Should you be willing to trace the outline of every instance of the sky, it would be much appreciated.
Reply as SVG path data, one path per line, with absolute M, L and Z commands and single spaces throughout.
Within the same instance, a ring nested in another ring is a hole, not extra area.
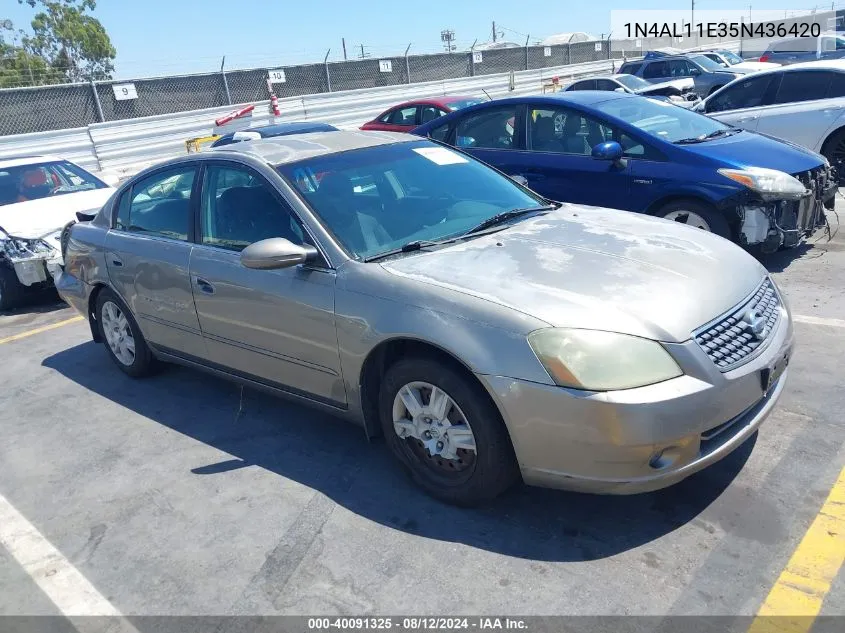
M 369 56 L 402 55 L 409 43 L 411 53 L 440 51 L 440 32 L 446 28 L 454 31 L 459 51 L 468 49 L 476 38 L 479 43 L 490 40 L 493 20 L 506 40 L 523 43 L 529 34 L 532 42 L 553 34 L 572 31 L 584 31 L 598 36 L 609 31 L 611 9 L 689 9 L 690 0 L 640 0 L 635 2 L 616 0 L 532 0 L 522 3 L 511 0 L 428 0 L 424 2 L 387 0 L 98 0 L 94 15 L 103 23 L 117 51 L 115 77 L 124 79 L 219 70 L 224 54 L 227 68 L 274 67 L 321 61 L 330 48 L 329 60 L 343 60 L 342 38 L 346 39 L 348 57 L 359 56 L 361 43 Z M 808 0 L 750 0 L 752 13 L 757 10 L 830 8 L 831 3 Z M 28 29 L 34 10 L 13 0 L 1 0 L 0 19 L 10 18 L 17 28 Z M 749 10 L 749 0 L 696 0 L 696 10 Z

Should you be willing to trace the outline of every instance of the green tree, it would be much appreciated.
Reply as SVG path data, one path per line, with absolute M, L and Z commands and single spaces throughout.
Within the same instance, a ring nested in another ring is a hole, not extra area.
M 22 58 L 27 61 L 33 58 L 45 64 L 39 83 L 52 83 L 110 79 L 114 69 L 113 62 L 116 52 L 104 27 L 99 21 L 88 13 L 96 8 L 96 0 L 17 0 L 39 10 L 31 21 L 32 35 L 25 34 L 22 39 L 22 48 L 28 57 Z

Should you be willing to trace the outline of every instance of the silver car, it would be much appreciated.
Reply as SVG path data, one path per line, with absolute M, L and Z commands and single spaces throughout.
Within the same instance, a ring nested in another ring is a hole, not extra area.
M 666 487 L 725 457 L 756 431 L 782 394 L 793 343 L 792 321 L 784 298 L 757 260 L 725 239 L 676 223 L 618 211 L 549 202 L 477 160 L 434 142 L 402 134 L 342 131 L 250 141 L 165 162 L 128 180 L 93 220 L 73 225 L 65 254 L 66 268 L 57 283 L 62 296 L 89 319 L 94 340 L 102 341 L 117 366 L 132 377 L 149 373 L 160 360 L 198 368 L 326 409 L 362 425 L 370 436 L 383 434 L 390 450 L 427 492 L 450 503 L 469 504 L 492 498 L 520 479 L 529 484 L 606 493 L 630 493 Z

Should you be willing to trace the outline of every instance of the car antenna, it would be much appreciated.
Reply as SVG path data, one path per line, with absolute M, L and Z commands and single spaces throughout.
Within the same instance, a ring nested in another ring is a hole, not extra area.
M 483 89 L 481 89 L 488 98 L 488 99 L 492 101 L 493 100 L 490 96 L 485 89 L 481 88 Z

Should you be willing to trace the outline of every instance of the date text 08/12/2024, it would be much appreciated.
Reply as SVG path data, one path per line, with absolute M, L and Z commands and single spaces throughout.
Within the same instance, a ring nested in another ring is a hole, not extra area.
M 527 627 L 526 623 L 523 619 L 506 617 L 479 617 L 475 618 L 461 617 L 439 617 L 422 616 L 418 617 L 322 617 L 308 618 L 307 626 L 309 631 L 336 630 L 363 631 L 367 630 L 398 631 L 476 630 L 519 630 L 526 631 Z
M 821 26 L 817 23 L 808 23 L 778 24 L 770 22 L 762 23 L 714 22 L 685 23 L 681 24 L 671 23 L 628 22 L 623 25 L 626 31 L 626 38 L 669 37 L 679 38 L 684 37 L 734 38 L 817 37 L 821 34 Z

